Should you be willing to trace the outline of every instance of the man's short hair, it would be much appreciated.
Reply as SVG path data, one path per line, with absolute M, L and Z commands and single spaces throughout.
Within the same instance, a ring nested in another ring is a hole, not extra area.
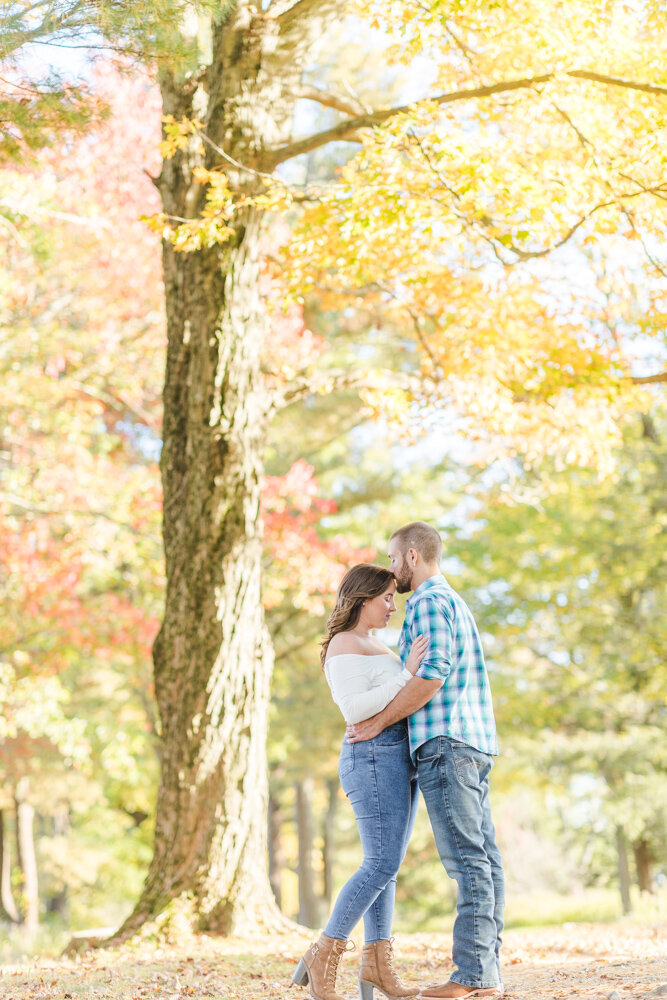
M 442 548 L 441 538 L 437 530 L 427 523 L 422 521 L 417 521 L 406 524 L 393 533 L 390 540 L 396 540 L 403 555 L 411 548 L 417 549 L 427 563 L 440 563 Z

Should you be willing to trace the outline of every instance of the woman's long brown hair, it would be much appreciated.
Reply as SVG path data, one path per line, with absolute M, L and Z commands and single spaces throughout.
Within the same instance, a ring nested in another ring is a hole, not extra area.
M 363 603 L 367 600 L 383 594 L 394 580 L 393 574 L 387 569 L 376 564 L 367 563 L 354 566 L 344 576 L 338 589 L 335 605 L 327 621 L 327 635 L 321 644 L 320 660 L 323 668 L 325 662 L 327 650 L 331 640 L 337 633 L 353 629 L 359 620 Z

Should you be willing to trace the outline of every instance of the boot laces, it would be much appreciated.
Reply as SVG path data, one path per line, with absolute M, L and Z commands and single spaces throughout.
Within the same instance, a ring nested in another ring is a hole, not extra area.
M 398 974 L 393 965 L 393 947 L 394 937 L 392 937 L 387 941 L 386 956 L 386 967 L 389 974 L 395 982 L 399 982 Z
M 332 948 L 327 966 L 325 983 L 328 988 L 334 989 L 338 966 L 343 953 L 356 950 L 356 947 L 353 941 L 347 940 L 342 947 L 336 945 Z

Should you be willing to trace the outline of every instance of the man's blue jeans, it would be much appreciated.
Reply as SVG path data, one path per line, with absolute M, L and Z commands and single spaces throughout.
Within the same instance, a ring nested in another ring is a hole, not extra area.
M 339 763 L 339 773 L 343 789 L 354 810 L 363 849 L 363 862 L 340 891 L 325 930 L 329 937 L 347 938 L 363 915 L 366 943 L 390 939 L 394 907 L 397 873 L 406 851 L 414 823 L 418 799 L 416 771 L 410 757 L 407 724 L 404 720 L 390 726 L 371 740 L 354 744 L 343 743 Z
M 433 830 L 438 852 L 448 875 L 457 881 L 457 914 L 453 931 L 453 960 L 456 967 L 450 978 L 453 982 L 472 987 L 493 987 L 501 984 L 499 956 L 503 923 L 504 882 L 501 858 L 496 844 L 488 797 L 489 773 L 493 765 L 493 757 L 446 736 L 438 736 L 421 745 L 416 752 L 418 779 Z

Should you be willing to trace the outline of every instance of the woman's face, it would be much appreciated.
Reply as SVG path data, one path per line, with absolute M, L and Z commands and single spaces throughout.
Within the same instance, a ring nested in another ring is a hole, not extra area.
M 363 608 L 363 614 L 364 624 L 373 629 L 380 629 L 386 627 L 390 620 L 391 616 L 396 610 L 394 599 L 396 588 L 396 584 L 392 581 L 383 593 L 373 598 L 368 599 Z

